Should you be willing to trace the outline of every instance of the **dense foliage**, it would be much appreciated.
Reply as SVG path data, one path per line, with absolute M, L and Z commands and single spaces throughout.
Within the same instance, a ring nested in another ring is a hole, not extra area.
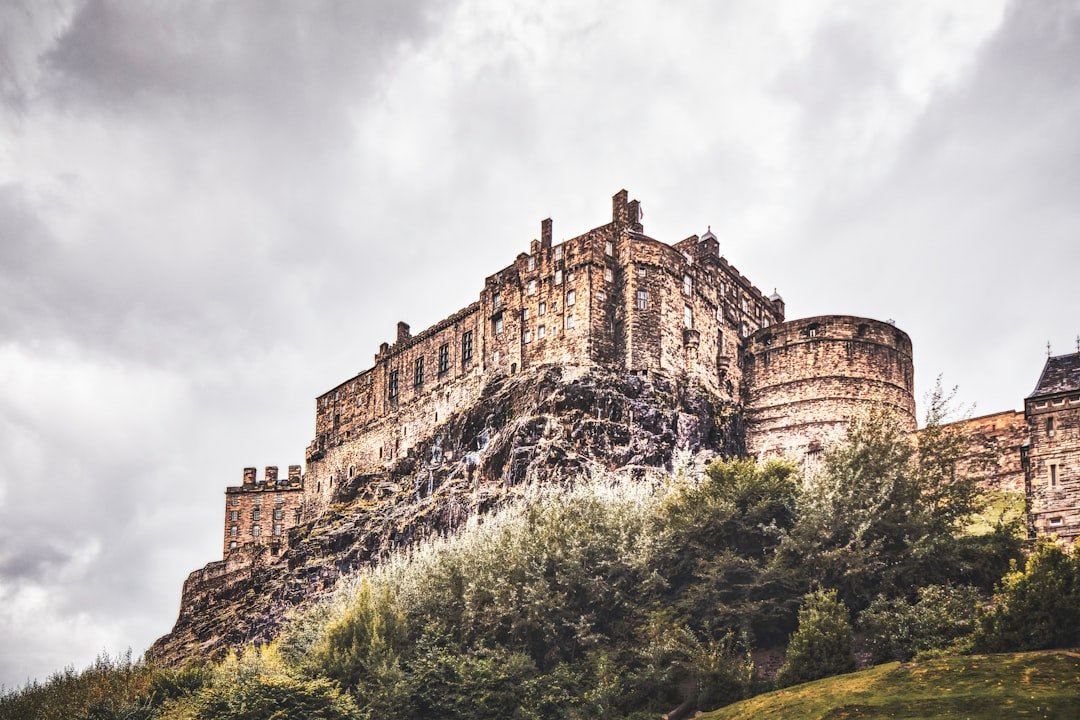
M 852 668 L 851 623 L 856 616 L 876 657 L 901 657 L 947 644 L 970 631 L 976 594 L 991 589 L 1019 555 L 1014 528 L 1002 527 L 977 537 L 964 532 L 964 522 L 979 506 L 972 479 L 956 472 L 961 438 L 935 425 L 915 443 L 881 416 L 852 424 L 846 443 L 827 454 L 820 473 L 800 479 L 791 465 L 734 460 L 715 463 L 697 478 L 680 474 L 662 483 L 607 479 L 565 488 L 533 488 L 522 502 L 453 536 L 424 544 L 347 578 L 332 597 L 293 618 L 273 646 L 221 663 L 170 669 L 113 661 L 0 696 L 0 719 L 66 717 L 195 720 L 299 717 L 422 720 L 429 718 L 649 718 L 682 704 L 711 709 L 769 687 L 754 674 L 753 650 L 789 648 L 780 683 L 791 683 Z M 997 607 L 978 622 L 984 647 L 1043 646 L 1074 637 L 1045 618 L 1076 610 L 1076 562 L 1044 550 L 1004 582 Z M 1068 599 L 1052 607 L 1039 605 L 1038 594 L 1049 587 Z M 1046 620 L 1036 639 L 1021 637 L 1020 629 L 1033 618 Z M 943 587 L 948 581 L 967 583 L 967 588 Z
M 835 590 L 819 590 L 808 594 L 798 616 L 798 628 L 792 636 L 788 645 L 786 658 L 777 675 L 776 682 L 782 687 L 852 671 L 856 666 L 853 648 L 853 632 L 847 607 L 839 600 Z

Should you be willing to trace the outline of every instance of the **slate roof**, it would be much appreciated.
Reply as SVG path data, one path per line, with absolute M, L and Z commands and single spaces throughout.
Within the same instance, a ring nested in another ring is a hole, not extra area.
M 1056 356 L 1048 358 L 1035 389 L 1029 398 L 1068 392 L 1080 391 L 1080 353 L 1071 353 L 1067 355 Z

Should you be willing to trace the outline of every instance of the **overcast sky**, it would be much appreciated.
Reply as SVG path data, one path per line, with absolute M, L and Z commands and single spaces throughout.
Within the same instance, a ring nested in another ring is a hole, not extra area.
M 485 276 L 510 263 L 551 215 L 557 241 L 608 221 L 611 195 L 623 187 L 642 202 L 646 233 L 670 243 L 712 226 L 724 255 L 764 291 L 780 290 L 791 318 L 835 312 L 893 320 L 913 338 L 920 399 L 939 372 L 979 414 L 1019 407 L 1040 373 L 1048 340 L 1057 354 L 1076 350 L 1080 261 L 1080 3 L 1074 0 L 934 2 L 692 2 L 472 2 L 73 2 L 69 0 L 0 0 L 0 683 L 9 687 L 106 650 L 142 649 L 172 627 L 185 574 L 219 556 L 224 486 L 239 483 L 243 466 L 300 463 L 313 433 L 314 396 L 365 368 L 401 319 L 418 330 L 476 299 Z

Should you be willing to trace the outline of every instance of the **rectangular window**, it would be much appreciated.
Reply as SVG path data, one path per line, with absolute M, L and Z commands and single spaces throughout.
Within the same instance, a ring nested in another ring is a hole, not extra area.
M 235 495 L 230 498 L 230 505 L 234 506 L 238 506 L 239 504 L 239 497 Z
M 424 357 L 419 357 L 414 360 L 414 368 L 413 387 L 420 387 L 424 382 Z
M 536 260 L 535 256 L 530 256 L 527 261 L 527 270 L 532 271 L 536 269 Z
M 638 290 L 636 294 L 636 308 L 639 310 L 643 310 L 647 308 L 648 304 L 648 290 Z
M 565 325 L 566 329 L 573 329 L 575 326 L 575 317 L 572 315 L 567 315 L 565 318 Z
M 601 290 L 597 292 L 597 299 L 602 302 L 606 300 L 606 292 Z
M 693 311 L 691 307 L 687 305 L 688 306 L 684 306 L 684 324 L 686 328 L 691 329 L 693 328 Z
M 1047 417 L 1045 423 L 1046 431 L 1049 436 L 1053 436 L 1054 428 L 1054 417 Z
M 230 536 L 234 537 L 238 535 L 239 529 L 237 525 L 232 525 L 230 528 Z
M 613 270 L 609 267 L 604 267 L 604 280 L 607 282 L 613 282 Z
M 529 308 L 523 308 L 522 313 L 522 318 L 523 322 L 528 321 L 529 319 L 530 311 L 529 313 Z
M 492 318 L 493 333 L 497 335 L 501 334 L 503 331 L 503 316 L 501 312 Z
M 559 260 L 563 258 L 563 248 L 561 245 L 554 248 L 555 260 Z
M 449 343 L 444 343 L 439 347 L 438 356 L 438 374 L 442 375 L 448 372 L 449 368 Z
M 1063 525 L 1063 519 L 1059 516 L 1055 517 L 1048 518 L 1048 525 L 1052 527 L 1057 527 Z
M 749 303 L 747 298 L 743 297 L 741 301 L 741 308 L 743 312 L 749 312 Z
M 566 305 L 571 306 L 575 304 L 576 300 L 576 291 L 571 290 L 567 292 L 566 299 Z
M 237 546 L 237 542 L 235 541 L 230 541 L 229 544 L 229 549 L 231 550 L 236 548 Z
M 525 330 L 523 334 L 523 339 L 525 343 L 530 343 L 532 339 L 532 335 L 530 330 Z
M 1058 484 L 1058 468 L 1057 464 L 1049 464 L 1050 480 L 1050 486 L 1055 488 Z
M 605 254 L 611 256 L 609 255 L 613 255 L 613 242 L 609 240 L 605 242 Z
M 285 498 L 283 494 L 277 493 L 275 496 L 275 504 L 279 506 L 284 504 Z
M 392 370 L 390 373 L 388 385 L 388 396 L 391 400 L 398 396 L 398 370 Z
M 279 520 L 283 519 L 283 508 L 276 508 L 273 512 L 273 517 L 275 520 Z
M 237 510 L 234 510 L 230 512 L 230 520 L 236 522 L 234 521 L 238 521 L 238 517 L 239 513 Z
M 572 282 L 574 281 L 576 276 L 574 271 L 569 271 L 567 274 L 567 283 Z
M 253 525 L 252 528 L 251 533 L 253 537 L 261 537 L 261 527 L 258 525 Z
M 273 524 L 273 535 L 278 536 L 282 535 L 282 524 Z
M 501 295 L 501 291 L 494 291 L 492 295 L 492 303 L 494 308 L 497 309 L 501 306 L 502 302 Z
M 461 355 L 463 364 L 468 362 L 472 359 L 473 353 L 473 333 L 471 330 L 465 332 L 462 337 L 461 344 Z
M 647 268 L 643 265 L 637 265 L 637 275 L 639 278 L 643 278 L 647 276 Z
M 537 329 L 537 334 L 538 338 L 544 338 L 546 335 L 546 326 L 540 325 Z
M 252 510 L 252 521 L 260 521 L 261 511 L 258 507 Z
M 692 278 L 688 275 L 684 275 L 683 282 L 683 293 L 688 296 L 692 295 Z
M 543 316 L 546 314 L 547 308 L 546 302 L 540 302 L 538 308 L 538 315 Z
M 497 350 L 492 353 L 492 365 L 498 365 L 501 358 L 501 353 Z
M 556 270 L 554 277 L 554 285 L 561 285 L 563 277 L 562 270 Z
M 295 509 L 294 512 L 294 520 L 296 523 L 300 523 L 301 519 L 301 512 L 303 512 L 299 509 Z
M 529 280 L 527 287 L 527 294 L 531 296 L 536 294 L 537 290 L 537 280 Z

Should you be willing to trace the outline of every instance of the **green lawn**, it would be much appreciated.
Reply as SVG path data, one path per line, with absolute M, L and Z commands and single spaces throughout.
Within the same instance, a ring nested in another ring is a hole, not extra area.
M 1064 652 L 1042 652 L 950 657 L 904 664 L 890 663 L 765 694 L 701 716 L 713 720 L 777 718 L 956 718 L 984 719 L 1015 718 L 1056 718 L 1075 720 L 1080 717 L 1080 654 Z

